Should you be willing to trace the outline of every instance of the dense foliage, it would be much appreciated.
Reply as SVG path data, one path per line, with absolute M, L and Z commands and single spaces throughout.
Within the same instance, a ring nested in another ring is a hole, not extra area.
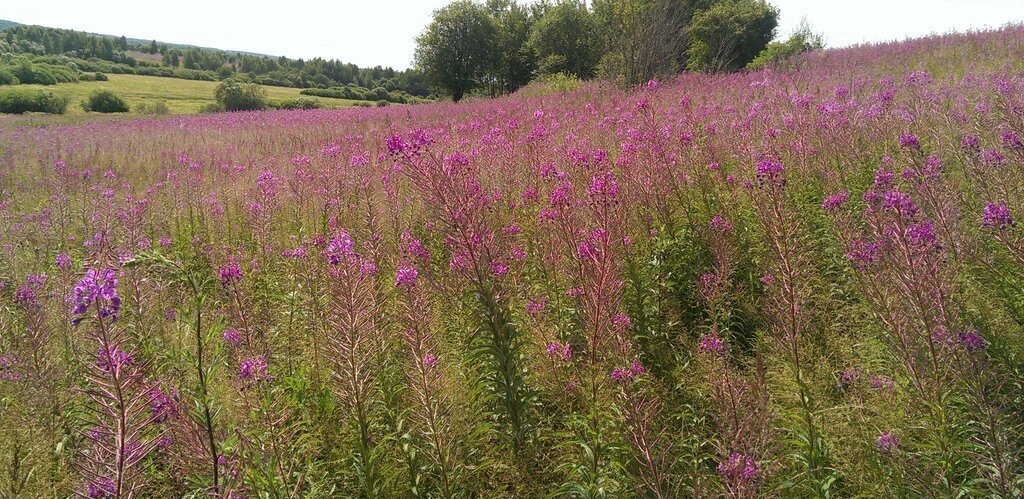
M 215 98 L 217 102 L 224 110 L 231 111 L 260 110 L 267 107 L 266 95 L 266 91 L 258 85 L 232 79 L 227 79 L 218 84 L 215 90 Z
M 41 90 L 14 88 L 0 91 L 0 113 L 15 114 L 22 114 L 28 112 L 34 112 L 56 114 L 63 114 L 67 106 L 66 99 L 49 90 Z
M 416 60 L 417 67 L 437 88 L 457 101 L 466 93 L 474 91 L 493 95 L 518 89 L 534 76 L 563 73 L 586 79 L 597 76 L 625 87 L 635 86 L 651 79 L 675 74 L 688 67 L 693 70 L 711 72 L 740 70 L 763 50 L 775 35 L 778 11 L 763 0 L 595 0 L 591 6 L 580 0 L 562 0 L 534 3 L 527 7 L 508 0 L 492 0 L 482 3 L 471 0 L 458 0 L 435 12 L 433 21 L 419 38 Z
M 124 113 L 129 111 L 129 105 L 119 96 L 113 92 L 108 90 L 97 90 L 91 94 L 86 101 L 82 103 L 83 109 L 88 112 L 109 113 Z
M 252 112 L 100 121 L 83 125 L 0 128 L 0 491 L 10 497 L 548 497 L 1018 497 L 1024 484 L 1024 362 L 1024 65 L 1024 27 L 802 54 L 789 69 L 715 75 L 691 74 L 626 91 L 592 81 L 567 92 L 396 108 Z

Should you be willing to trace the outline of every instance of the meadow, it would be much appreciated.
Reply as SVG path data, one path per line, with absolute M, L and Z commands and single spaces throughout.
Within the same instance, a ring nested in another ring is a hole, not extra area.
M 1019 497 L 1024 489 L 1024 236 L 1017 221 L 1024 209 L 1024 27 L 806 53 L 774 70 L 716 75 L 687 74 L 627 91 L 594 81 L 564 93 L 525 92 L 505 98 L 382 108 L 218 113 L 0 129 L 0 488 L 6 496 L 178 497 Z M 201 102 L 198 89 L 170 105 L 187 111 Z M 114 89 L 132 100 L 148 91 Z
M 165 102 L 170 114 L 195 114 L 205 105 L 215 104 L 214 91 L 218 82 L 189 80 L 151 76 L 110 74 L 109 81 L 86 81 L 45 86 L 41 85 L 22 85 L 18 88 L 50 89 L 68 100 L 67 114 L 73 116 L 86 113 L 79 104 L 88 98 L 91 93 L 101 89 L 112 91 L 126 101 L 132 109 L 137 109 L 138 104 L 145 103 Z M 270 86 L 260 86 L 266 91 L 268 103 L 273 104 L 300 97 L 300 89 Z M 324 108 L 334 108 L 350 106 L 357 101 L 328 98 L 318 98 Z M 51 118 L 51 121 L 64 121 L 60 118 Z

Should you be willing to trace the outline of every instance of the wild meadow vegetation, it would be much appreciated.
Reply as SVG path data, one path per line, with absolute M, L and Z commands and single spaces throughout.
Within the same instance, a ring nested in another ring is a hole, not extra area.
M 687 74 L 623 90 L 607 83 L 545 84 L 504 98 L 369 109 L 240 112 L 0 129 L 0 486 L 8 497 L 544 497 L 1019 497 L 1024 489 L 1024 363 L 1024 235 L 1017 222 L 1024 210 L 1024 27 L 807 53 L 765 70 L 727 74 Z

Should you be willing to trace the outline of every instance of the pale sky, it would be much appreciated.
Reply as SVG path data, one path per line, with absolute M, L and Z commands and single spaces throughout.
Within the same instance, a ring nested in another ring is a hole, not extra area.
M 286 56 L 293 58 L 334 58 L 364 66 L 380 65 L 403 69 L 412 64 L 416 37 L 430 20 L 432 11 L 446 4 L 449 0 L 310 0 L 300 2 L 193 0 L 148 1 L 142 0 L 1 0 L 0 18 L 17 22 L 162 41 Z M 805 16 L 816 32 L 824 34 L 827 44 L 834 47 L 869 41 L 889 41 L 939 32 L 996 27 L 1012 21 L 1024 21 L 1024 0 L 768 0 L 781 10 L 779 37 L 786 37 Z

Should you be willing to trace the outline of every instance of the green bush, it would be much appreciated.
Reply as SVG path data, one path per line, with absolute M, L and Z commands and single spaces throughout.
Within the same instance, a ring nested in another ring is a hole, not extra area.
M 376 102 L 376 107 L 387 107 L 390 103 L 386 100 L 380 100 Z
M 136 105 L 135 108 L 136 112 L 140 114 L 158 115 L 169 114 L 170 110 L 165 101 L 154 101 L 152 102 L 143 102 Z
M 66 111 L 67 102 L 65 98 L 49 90 L 41 89 L 10 89 L 0 93 L 0 113 L 21 114 L 28 112 L 37 112 L 55 114 L 62 114 Z
M 214 102 L 216 103 L 210 103 L 202 105 L 199 109 L 199 113 L 209 113 L 224 112 L 225 110 L 224 105 Z
M 577 89 L 582 85 L 582 81 L 574 75 L 563 72 L 562 73 L 544 74 L 537 77 L 526 86 L 517 91 L 516 95 L 524 97 L 531 97 L 543 95 L 566 93 Z
M 83 109 L 88 112 L 109 113 L 121 113 L 129 111 L 129 105 L 119 96 L 109 90 L 97 90 L 92 93 L 87 100 L 82 103 Z
M 94 77 L 96 81 L 108 81 L 109 79 L 107 75 L 101 72 L 95 72 Z
M 0 85 L 16 85 L 20 83 L 19 79 L 8 69 L 4 68 L 0 68 Z
M 747 69 L 755 70 L 779 64 L 788 59 L 802 53 L 822 49 L 824 45 L 822 36 L 812 32 L 808 25 L 803 24 L 785 41 L 772 41 L 767 46 L 756 58 L 747 65 Z
M 215 91 L 215 97 L 218 103 L 227 111 L 255 110 L 265 109 L 267 106 L 265 90 L 258 85 L 241 81 L 233 78 L 229 78 L 222 81 L 217 87 Z
M 278 109 L 302 109 L 306 110 L 311 109 L 317 109 L 322 107 L 320 103 L 317 99 L 306 97 L 298 97 L 300 98 L 290 99 L 277 104 L 274 107 Z

